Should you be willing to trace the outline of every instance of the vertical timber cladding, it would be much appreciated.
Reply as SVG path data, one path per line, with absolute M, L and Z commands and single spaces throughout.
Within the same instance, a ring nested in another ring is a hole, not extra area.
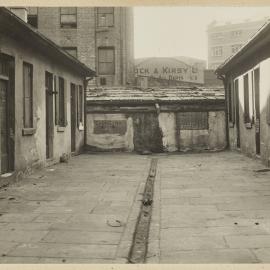
M 159 126 L 158 114 L 154 113 L 136 113 L 132 115 L 133 120 L 134 134 L 133 143 L 134 141 L 134 150 L 138 152 L 149 151 L 156 153 L 164 152 L 163 151 L 162 132 Z

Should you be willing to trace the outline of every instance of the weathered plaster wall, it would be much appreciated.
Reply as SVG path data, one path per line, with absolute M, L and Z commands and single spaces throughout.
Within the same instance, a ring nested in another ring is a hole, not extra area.
M 208 113 L 208 129 L 202 130 L 177 130 L 176 123 L 176 113 L 172 112 L 161 112 L 160 114 L 152 113 L 137 113 L 126 115 L 118 113 L 113 114 L 91 113 L 87 114 L 87 144 L 91 149 L 100 150 L 114 150 L 135 151 L 142 152 L 146 150 L 153 152 L 169 152 L 195 150 L 220 150 L 226 148 L 226 136 L 225 115 L 224 111 L 214 111 Z M 117 120 L 127 120 L 127 129 L 125 134 L 95 134 L 94 129 L 94 120 L 108 120 L 112 121 Z M 156 126 L 153 116 L 158 121 Z M 162 140 L 160 143 L 160 135 Z
M 159 123 L 162 133 L 162 138 L 164 150 L 166 152 L 173 152 L 178 150 L 177 146 L 176 131 L 176 120 L 175 113 L 167 113 L 164 112 L 160 113 L 158 117 Z
M 54 74 L 54 75 L 63 77 L 66 81 L 67 89 L 66 88 L 67 100 L 67 119 L 68 123 L 63 132 L 57 132 L 57 126 L 54 125 L 53 154 L 52 162 L 58 162 L 61 155 L 65 153 L 69 154 L 71 150 L 70 108 L 70 82 L 83 86 L 83 78 L 60 64 L 37 52 L 32 48 L 26 47 L 11 39 L 5 37 L 1 37 L 1 42 L 0 47 L 1 53 L 14 57 L 15 61 L 15 170 L 22 170 L 25 168 L 35 165 L 46 165 L 46 129 L 45 106 L 45 72 L 47 71 Z M 34 128 L 36 128 L 35 134 L 28 136 L 22 136 L 23 122 L 23 108 L 22 104 L 23 98 L 22 84 L 23 80 L 23 73 L 22 69 L 24 61 L 33 65 L 33 116 Z M 76 130 L 76 140 L 77 152 L 80 151 L 84 143 L 84 131 Z M 55 108 L 55 103 L 52 107 Z
M 250 126 L 246 126 L 244 122 L 244 95 L 243 78 L 246 73 L 249 77 L 249 104 L 250 118 L 253 119 L 255 115 L 255 95 L 252 82 L 252 71 L 257 68 L 261 69 L 260 70 L 260 80 L 259 84 L 260 90 L 260 138 L 261 158 L 263 162 L 267 165 L 269 165 L 270 153 L 270 126 L 267 122 L 267 101 L 270 95 L 270 79 L 269 75 L 270 65 L 270 58 L 262 61 L 258 64 L 247 70 L 244 70 L 241 75 L 232 78 L 234 79 L 238 79 L 239 83 L 239 112 L 240 134 L 240 148 L 242 152 L 251 157 L 256 157 L 256 142 L 255 138 L 256 134 L 255 129 L 255 124 L 253 120 Z M 237 139 L 236 125 L 229 122 L 229 140 L 231 149 L 236 149 L 237 147 L 236 143 Z
M 133 140 L 133 122 L 132 118 L 127 116 L 123 114 L 87 114 L 87 145 L 92 148 L 98 150 L 114 150 L 133 151 L 134 147 Z M 126 131 L 123 135 L 115 133 L 116 134 L 95 134 L 94 127 L 96 120 L 107 120 L 111 121 L 118 120 L 126 121 Z

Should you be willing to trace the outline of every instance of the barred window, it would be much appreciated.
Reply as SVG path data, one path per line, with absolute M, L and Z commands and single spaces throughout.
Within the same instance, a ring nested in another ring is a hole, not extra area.
M 180 112 L 182 113 L 178 113 L 178 126 L 180 130 L 207 130 L 208 128 L 208 112 Z

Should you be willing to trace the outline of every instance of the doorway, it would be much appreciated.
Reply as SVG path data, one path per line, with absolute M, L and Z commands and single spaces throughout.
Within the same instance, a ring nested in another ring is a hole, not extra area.
M 70 95 L 70 102 L 71 120 L 71 152 L 75 152 L 76 150 L 76 114 L 77 109 L 76 106 L 77 102 L 76 101 L 76 87 L 75 85 L 71 83 L 71 85 L 70 90 L 71 88 Z
M 234 91 L 235 109 L 235 113 L 236 131 L 236 144 L 237 148 L 240 148 L 241 145 L 240 140 L 240 129 L 239 110 L 239 91 L 238 80 L 235 80 L 234 85 Z
M 8 56 L 0 55 L 0 139 L 1 143 L 0 148 L 1 157 L 0 174 L 7 173 L 14 170 L 14 116 L 15 111 L 14 96 L 14 59 Z
M 53 157 L 53 135 L 54 131 L 53 126 L 54 126 L 53 121 L 53 76 L 51 73 L 47 72 L 45 74 L 45 79 L 46 99 L 46 158 L 49 159 Z
M 260 77 L 260 72 L 259 68 L 258 68 L 254 70 L 254 83 L 255 101 L 255 132 L 256 150 L 256 154 L 259 155 L 260 155 L 260 89 L 259 85 Z

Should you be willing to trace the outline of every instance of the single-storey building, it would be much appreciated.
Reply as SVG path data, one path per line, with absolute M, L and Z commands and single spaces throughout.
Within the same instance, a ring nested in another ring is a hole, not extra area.
M 170 152 L 194 150 L 220 150 L 226 148 L 225 105 L 223 87 L 210 88 L 194 87 L 180 87 L 182 88 L 158 89 L 140 89 L 136 88 L 130 89 L 117 88 L 105 89 L 97 88 L 90 91 L 87 96 L 86 118 L 87 128 L 87 136 L 86 145 L 89 150 L 100 151 L 109 151 L 164 152 Z
M 247 43 L 243 45 L 240 50 L 228 59 L 221 65 L 217 68 L 216 73 L 224 82 L 226 94 L 227 119 L 229 130 L 229 144 L 231 149 L 238 149 L 249 156 L 260 158 L 266 165 L 270 166 L 270 75 L 270 53 L 269 49 L 270 43 L 270 22 L 267 22 Z
M 1 142 L 0 147 L 1 160 L 0 165 L 0 185 L 8 176 L 21 175 L 35 167 L 43 166 L 59 161 L 60 157 L 74 153 L 79 153 L 83 147 L 85 134 L 84 128 L 85 124 L 84 117 L 84 96 L 87 80 L 94 76 L 94 72 L 83 64 L 60 48 L 6 8 L 1 7 L 0 12 L 0 137 Z

